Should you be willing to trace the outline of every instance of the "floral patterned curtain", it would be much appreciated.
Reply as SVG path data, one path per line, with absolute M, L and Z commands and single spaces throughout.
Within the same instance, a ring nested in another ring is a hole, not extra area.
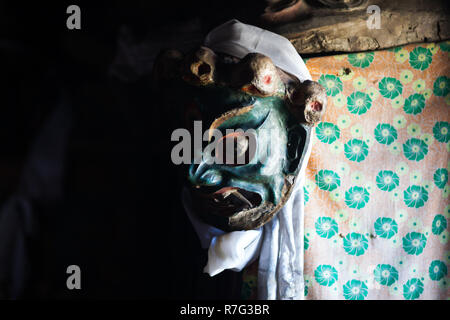
M 307 170 L 305 220 L 305 299 L 444 299 L 450 296 L 448 272 L 450 255 L 448 239 L 448 221 L 450 212 L 448 179 L 450 143 L 450 41 L 433 44 L 408 45 L 389 50 L 314 58 L 305 61 L 313 79 L 319 81 L 327 90 L 329 105 L 325 119 L 315 127 L 314 144 Z M 244 278 L 244 297 L 250 297 L 256 283 L 254 267 L 248 269 Z

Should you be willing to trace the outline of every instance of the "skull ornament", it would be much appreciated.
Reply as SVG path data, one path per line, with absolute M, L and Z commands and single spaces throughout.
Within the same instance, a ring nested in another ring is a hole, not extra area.
M 203 136 L 203 144 L 193 150 L 193 161 L 182 166 L 182 176 L 190 193 L 194 212 L 205 222 L 226 231 L 256 229 L 269 222 L 288 200 L 307 151 L 312 126 L 321 119 L 326 109 L 327 100 L 324 88 L 319 83 L 307 80 L 302 83 L 294 76 L 276 67 L 270 58 L 260 53 L 249 53 L 241 59 L 203 47 L 184 55 L 172 50 L 161 53 L 155 64 L 155 79 L 160 82 L 157 87 L 167 91 L 170 98 L 174 117 L 178 117 L 182 126 L 195 135 L 195 121 L 200 121 L 203 128 L 210 129 Z M 171 77 L 157 72 L 175 69 L 178 73 Z M 225 161 L 231 153 L 233 161 Z

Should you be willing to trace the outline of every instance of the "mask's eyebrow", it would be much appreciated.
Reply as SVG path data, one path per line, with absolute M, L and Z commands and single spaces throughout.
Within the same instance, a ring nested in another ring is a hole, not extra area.
M 227 121 L 237 117 L 242 118 L 241 116 L 251 111 L 254 107 L 254 104 L 246 107 L 231 110 L 225 113 L 217 119 L 212 123 L 209 129 L 209 133 L 208 140 L 210 141 L 213 135 L 212 133 L 214 129 L 221 130 L 220 127 Z M 267 110 L 265 114 L 261 117 L 255 118 L 243 119 L 243 121 L 237 122 L 227 127 L 227 129 L 244 129 L 242 130 L 251 129 L 258 129 L 266 120 L 270 114 L 270 110 Z

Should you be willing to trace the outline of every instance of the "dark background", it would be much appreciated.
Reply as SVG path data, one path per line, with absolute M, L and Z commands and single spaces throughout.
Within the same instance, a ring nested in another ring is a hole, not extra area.
M 170 137 L 167 115 L 161 110 L 163 97 L 151 87 L 151 70 L 155 56 L 162 48 L 171 47 L 185 51 L 199 44 L 208 31 L 231 18 L 236 18 L 246 23 L 257 24 L 264 1 L 183 1 L 58 1 L 53 4 L 40 1 L 25 3 L 14 1 L 0 1 L 0 298 L 179 298 L 221 299 L 240 297 L 242 274 L 229 271 L 213 278 L 201 273 L 207 259 L 181 205 L 179 185 L 167 151 Z M 56 110 L 64 110 L 68 122 L 60 122 L 60 127 L 44 147 L 35 144 L 47 121 Z M 66 287 L 66 267 L 73 264 L 80 265 L 82 289 L 69 291 Z M 81 9 L 81 30 L 68 30 L 66 26 L 66 7 L 76 3 Z M 62 153 L 51 139 L 66 140 Z

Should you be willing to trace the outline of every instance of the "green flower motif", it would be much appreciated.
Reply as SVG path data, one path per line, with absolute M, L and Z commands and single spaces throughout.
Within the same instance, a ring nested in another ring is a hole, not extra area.
M 389 195 L 390 199 L 394 202 L 396 202 L 400 200 L 401 198 L 401 192 L 397 190 L 392 191 Z
M 448 242 L 448 238 L 449 234 L 447 230 L 446 230 L 439 235 L 439 239 L 440 243 L 444 245 Z
M 428 193 L 424 187 L 416 185 L 412 185 L 407 188 L 404 192 L 404 200 L 405 204 L 409 207 L 419 208 L 423 206 L 428 199 Z
M 432 230 L 433 234 L 438 235 L 440 235 L 447 227 L 447 221 L 445 217 L 443 215 L 439 214 L 437 215 L 436 215 L 432 223 Z
M 424 80 L 422 79 L 416 79 L 418 80 L 414 81 L 412 86 L 414 91 L 417 93 L 419 93 L 423 92 L 426 88 L 426 84 Z
M 351 127 L 351 133 L 352 137 L 357 138 L 361 137 L 363 134 L 363 130 L 364 132 L 363 126 L 360 124 L 358 123 Z
M 363 141 L 358 139 L 352 139 L 347 142 L 344 146 L 344 152 L 347 159 L 351 161 L 361 162 L 362 161 L 367 157 L 368 153 L 368 148 L 367 144 Z
M 304 250 L 307 250 L 309 247 L 309 240 L 305 235 L 304 237 Z
M 363 235 L 358 233 L 353 232 L 349 234 L 343 239 L 343 247 L 346 253 L 350 255 L 352 255 L 359 256 L 364 254 L 368 247 L 368 242 L 367 238 Z
M 377 89 L 373 87 L 370 87 L 366 89 L 366 93 L 368 94 L 372 101 L 374 101 L 379 95 L 379 93 Z
M 318 81 L 326 90 L 327 95 L 332 97 L 336 95 L 340 92 L 342 91 L 343 85 L 342 81 L 337 76 L 333 75 L 324 75 L 322 74 L 319 79 Z
M 406 235 L 402 240 L 403 244 L 403 248 L 405 252 L 411 255 L 420 255 L 423 251 L 426 245 L 427 240 L 425 236 L 421 233 L 416 232 L 412 232 L 407 234 Z
M 433 128 L 433 134 L 436 140 L 440 142 L 447 143 L 450 139 L 450 124 L 447 122 L 439 121 L 438 123 L 437 121 Z
M 369 52 L 367 53 L 357 53 L 349 54 L 348 56 L 348 60 L 351 65 L 355 67 L 365 68 L 369 66 L 372 62 L 374 59 L 374 54 L 373 52 Z
M 433 191 L 434 189 L 434 187 L 433 182 L 429 181 L 424 181 L 422 185 L 429 193 Z
M 403 89 L 403 87 L 402 83 L 398 80 L 394 78 L 390 77 L 385 77 L 380 80 L 379 84 L 379 88 L 380 94 L 384 97 L 389 99 L 393 99 L 395 98 L 402 93 Z
M 308 294 L 308 286 L 305 285 L 304 288 L 304 296 L 306 297 Z
M 336 95 L 332 100 L 335 106 L 339 108 L 343 107 L 345 104 L 345 96 L 341 93 L 340 93 Z
M 399 274 L 398 276 L 398 271 L 392 265 L 386 264 L 378 264 L 374 271 L 375 280 L 382 285 L 391 286 L 394 282 L 398 280 Z
M 435 183 L 438 188 L 443 189 L 447 183 L 448 181 L 448 173 L 447 169 L 443 168 L 440 168 L 435 171 L 433 178 Z
M 338 128 L 344 129 L 348 127 L 351 123 L 351 120 L 349 116 L 344 114 L 344 115 L 339 116 L 337 120 L 337 125 L 340 127 Z
M 304 205 L 306 205 L 306 204 L 309 200 L 309 194 L 308 190 L 304 187 L 303 186 L 304 194 Z
M 425 133 L 426 134 L 422 134 L 420 138 L 422 140 L 429 146 L 433 144 L 434 140 L 433 136 L 431 134 Z
M 329 217 L 319 217 L 316 222 L 315 224 L 316 232 L 320 237 L 324 238 L 329 239 L 335 235 L 338 231 L 338 225 L 335 220 Z
M 414 76 L 412 72 L 409 70 L 405 69 L 404 71 L 403 69 L 400 75 L 400 81 L 403 85 L 404 84 L 411 82 Z
M 376 182 L 377 186 L 380 190 L 387 191 L 389 192 L 396 188 L 399 184 L 399 177 L 395 172 L 387 170 L 383 170 L 378 173 L 378 174 L 376 178 Z
M 432 94 L 432 90 L 430 89 L 425 89 L 423 93 L 424 96 L 427 101 L 431 96 Z
M 422 176 L 421 172 L 416 170 L 417 171 L 412 171 L 410 174 L 410 182 L 413 184 L 417 184 L 421 182 L 422 178 Z
M 337 126 L 332 123 L 326 122 L 321 122 L 317 125 L 316 130 L 316 135 L 319 140 L 324 143 L 330 144 L 339 139 L 340 135 L 340 130 Z
M 332 201 L 339 202 L 341 200 L 342 200 L 343 195 L 342 194 L 339 189 L 338 189 L 331 191 L 329 194 L 329 196 Z
M 439 43 L 439 48 L 440 46 L 441 50 L 449 52 L 450 50 L 450 42 L 448 39 L 447 41 L 443 41 Z
M 395 296 L 401 295 L 400 294 L 401 289 L 399 284 L 397 283 L 392 284 L 394 285 L 389 286 L 389 291 L 390 295 Z
M 376 140 L 381 144 L 383 144 L 390 145 L 393 141 L 397 139 L 397 131 L 392 125 L 384 123 L 379 123 L 376 127 L 374 131 L 374 135 Z
M 396 212 L 395 218 L 399 223 L 403 223 L 408 217 L 408 213 L 404 210 L 398 210 L 400 211 Z
M 329 265 L 319 265 L 316 269 L 314 273 L 316 281 L 321 285 L 324 286 L 332 286 L 338 279 L 338 273 L 336 269 L 333 266 Z
M 404 63 L 408 58 L 408 51 L 405 49 L 401 49 L 395 53 L 395 60 L 400 63 Z
M 420 218 L 416 217 L 412 217 L 408 222 L 408 227 L 413 231 L 418 231 L 422 228 L 423 224 Z
M 450 51 L 450 41 L 444 41 L 439 43 L 439 48 L 440 46 L 441 50 L 448 52 Z
M 423 229 L 423 233 L 426 237 L 428 239 L 431 234 L 431 229 L 430 227 L 426 227 Z
M 304 236 L 309 239 L 314 239 L 315 235 L 314 229 L 309 228 L 305 228 L 304 231 Z
M 425 98 L 422 94 L 416 93 L 410 96 L 405 100 L 404 109 L 405 113 L 415 115 L 421 113 L 425 106 Z
M 448 271 L 444 261 L 435 260 L 431 262 L 429 269 L 429 274 L 430 278 L 434 281 L 438 281 L 448 274 Z
M 408 165 L 402 161 L 403 162 L 399 162 L 395 168 L 395 172 L 400 176 L 404 175 L 408 173 L 409 169 Z
M 375 138 L 374 140 L 374 137 L 369 133 L 367 133 L 363 135 L 362 140 L 367 144 L 369 148 L 372 146 L 373 146 Z
M 400 129 L 405 127 L 407 122 L 407 121 L 404 116 L 400 115 L 399 116 L 395 116 L 393 120 L 393 125 L 396 129 Z
M 407 128 L 407 132 L 410 136 L 414 137 L 419 135 L 421 132 L 421 127 L 416 123 L 411 123 Z
M 352 232 L 358 232 L 360 231 L 362 226 L 361 225 L 361 219 L 356 216 L 353 216 L 347 224 Z
M 426 46 L 428 47 L 426 48 L 430 49 L 430 50 L 434 56 L 439 50 L 439 48 L 436 44 L 432 43 Z
M 374 190 L 374 186 L 372 182 L 367 182 L 363 187 L 366 189 L 369 194 Z
M 390 152 L 394 155 L 399 155 L 401 151 L 401 144 L 398 142 L 393 142 L 390 146 L 389 144 L 389 148 L 388 148 Z
M 328 191 L 332 191 L 337 188 L 340 184 L 341 183 L 339 175 L 333 171 L 329 170 L 321 170 L 316 174 L 315 179 L 316 183 L 318 187 L 322 190 Z
M 429 49 L 421 47 L 415 47 L 410 53 L 409 58 L 409 62 L 411 66 L 415 69 L 421 70 L 425 70 L 431 64 L 432 60 L 432 53 Z
M 343 209 L 340 209 L 336 211 L 335 218 L 338 222 L 345 222 L 347 220 L 348 216 L 348 212 Z
M 355 208 L 359 210 L 360 209 L 364 207 L 369 200 L 369 195 L 368 191 L 364 188 L 362 187 L 354 186 L 349 189 L 349 190 L 345 192 L 345 203 L 351 208 Z
M 397 46 L 399 47 L 395 47 L 387 49 L 387 51 L 393 52 L 395 53 L 401 50 L 402 48 L 402 46 Z
M 399 247 L 400 243 L 400 239 L 398 235 L 393 236 L 390 240 L 389 238 L 388 244 L 391 248 L 395 249 Z
M 372 100 L 368 94 L 358 91 L 354 91 L 347 99 L 347 106 L 349 111 L 354 114 L 361 115 L 367 112 L 370 108 L 372 104 Z
M 422 293 L 424 289 L 423 283 L 417 278 L 413 278 L 409 280 L 403 285 L 403 295 L 405 299 L 410 300 L 414 300 L 418 298 Z
M 360 76 L 360 77 L 355 78 L 353 81 L 353 86 L 354 86 L 356 90 L 362 90 L 366 88 L 367 82 L 365 78 Z
M 382 238 L 390 239 L 391 238 L 398 232 L 398 224 L 392 218 L 384 217 L 380 217 L 374 222 L 374 227 L 376 234 Z
M 329 149 L 331 153 L 337 154 L 341 153 L 343 149 L 343 144 L 340 140 L 336 141 L 330 145 L 329 144 Z
M 363 182 L 364 178 L 364 176 L 361 172 L 357 171 L 354 171 L 351 175 L 351 179 L 352 183 L 359 185 Z
M 349 174 L 350 170 L 350 169 L 349 165 L 345 162 L 338 162 L 336 166 L 336 171 L 340 174 L 345 176 Z
M 306 178 L 304 187 L 305 187 L 309 194 L 310 193 L 314 191 L 316 186 L 314 182 L 307 178 Z
M 408 140 L 403 144 L 403 151 L 405 156 L 408 160 L 415 161 L 419 161 L 423 159 L 428 152 L 428 148 L 427 144 L 423 141 L 419 139 L 415 138 L 412 138 Z
M 396 98 L 392 99 L 391 104 L 394 109 L 397 109 L 401 107 L 402 106 L 404 106 L 405 100 L 402 96 L 397 96 Z
M 445 96 L 449 93 L 450 87 L 450 80 L 448 77 L 444 76 L 439 76 L 435 81 L 433 87 L 433 93 L 437 96 Z
M 368 293 L 368 289 L 367 285 L 363 282 L 362 281 L 353 279 L 353 280 L 348 281 L 343 287 L 343 295 L 346 300 L 363 300 L 367 297 Z

